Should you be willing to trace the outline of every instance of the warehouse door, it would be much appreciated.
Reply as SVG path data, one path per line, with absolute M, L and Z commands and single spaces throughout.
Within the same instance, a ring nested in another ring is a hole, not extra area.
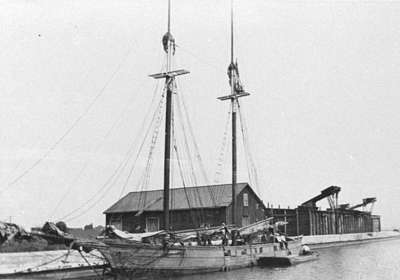
M 146 220 L 146 231 L 149 232 L 159 231 L 159 218 L 157 217 L 147 217 Z

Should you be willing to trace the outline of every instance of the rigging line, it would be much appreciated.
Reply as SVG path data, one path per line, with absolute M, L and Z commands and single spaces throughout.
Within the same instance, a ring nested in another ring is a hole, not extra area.
M 121 190 L 119 197 L 119 199 L 121 198 L 131 177 L 136 165 L 138 159 L 144 145 L 145 139 L 147 139 L 148 132 L 150 131 L 150 126 L 146 131 L 146 133 L 143 141 L 139 147 L 139 149 L 137 155 L 131 168 Z M 156 96 L 160 84 L 160 80 L 158 80 L 156 87 L 153 93 L 152 100 L 148 109 L 148 112 L 145 117 L 142 124 L 140 132 L 141 130 L 142 132 L 145 128 L 145 124 L 147 119 L 150 115 L 151 108 Z M 161 72 L 164 67 L 159 71 Z M 163 91 L 164 93 L 165 89 L 164 87 Z M 163 92 L 162 98 L 163 98 L 164 94 Z M 160 103 L 159 106 L 161 106 Z
M 152 138 L 147 160 L 145 170 L 142 176 L 142 180 L 141 185 L 142 189 L 147 188 L 149 184 L 152 167 L 154 151 L 155 150 L 161 125 L 162 120 L 163 120 L 162 112 L 160 109 L 160 113 L 157 118 L 153 132 Z
M 220 183 L 220 178 L 222 174 L 222 170 L 225 156 L 227 147 L 228 136 L 230 123 L 231 121 L 232 109 L 230 105 L 229 108 L 228 114 L 225 125 L 224 130 L 222 142 L 220 148 L 219 156 L 217 161 L 216 172 L 214 176 L 214 183 Z
M 163 90 L 163 95 L 162 93 L 161 99 L 158 106 L 158 110 L 154 113 L 153 119 L 148 128 L 146 132 L 146 135 L 141 145 L 140 150 L 141 150 L 145 142 L 150 131 L 154 124 L 154 121 L 156 121 L 155 126 L 156 126 L 153 131 L 152 141 L 154 141 L 154 136 L 156 128 L 158 131 L 163 119 L 163 109 L 164 99 L 167 88 L 166 85 Z M 145 192 L 143 200 L 143 191 L 145 187 L 147 174 L 148 173 L 150 172 L 149 168 L 151 168 L 150 164 L 151 166 L 150 160 L 152 160 L 152 150 L 154 149 L 155 145 L 152 144 L 152 146 L 150 146 L 150 149 L 145 169 L 139 181 L 140 189 L 139 200 L 138 205 L 143 204 L 143 208 L 145 205 L 147 195 Z M 129 176 L 130 177 L 133 171 L 133 168 L 131 168 Z M 138 152 L 136 160 L 139 156 L 140 155 Z M 127 183 L 129 181 L 126 181 L 126 185 Z
M 242 122 L 242 119 L 240 124 L 241 126 L 242 138 L 243 144 L 245 148 L 245 157 L 247 168 L 248 177 L 251 185 L 253 184 L 253 177 L 251 169 L 251 165 L 249 159 L 249 157 L 247 149 L 247 145 L 245 137 L 245 134 Z
M 197 185 L 197 180 L 195 174 L 192 157 L 190 151 L 190 149 L 188 141 L 186 132 L 186 128 L 183 119 L 184 121 L 183 116 L 180 104 L 181 103 L 177 102 L 177 107 L 179 116 L 181 120 L 181 122 L 180 123 L 183 135 L 184 144 L 186 155 L 189 161 L 189 166 L 192 176 L 195 185 Z
M 95 155 L 103 144 L 101 141 L 93 151 L 92 156 L 86 160 L 82 168 L 69 186 L 64 194 L 60 199 L 55 208 L 50 212 L 49 216 L 54 215 L 59 208 L 62 203 L 65 199 L 66 196 L 71 192 L 72 188 L 72 187 L 81 177 L 84 173 L 84 172 L 89 165 L 90 160 L 92 160 L 94 155 Z M 132 95 L 131 99 L 126 103 L 125 107 L 121 113 L 118 118 L 116 118 L 111 126 L 108 130 L 103 136 L 103 140 L 105 140 L 118 125 L 123 118 L 124 115 L 130 107 L 131 104 L 136 100 L 136 96 Z M 157 83 L 149 108 L 148 108 L 146 116 L 147 116 L 145 120 L 146 120 L 150 113 L 150 110 L 153 103 L 154 103 L 155 93 L 158 89 L 159 83 Z M 144 122 L 143 125 L 144 127 Z
M 183 110 L 186 121 L 188 125 L 189 131 L 195 150 L 197 159 L 198 159 L 202 174 L 208 185 L 210 181 L 207 175 L 207 174 L 204 163 L 201 156 L 199 147 L 198 146 L 195 136 L 194 137 L 193 127 L 191 123 L 189 115 L 189 111 L 186 105 L 184 94 L 180 94 L 181 98 L 181 102 L 183 106 Z
M 252 185 L 254 183 L 256 186 L 257 191 L 259 192 L 258 185 L 253 179 L 253 169 L 254 167 L 251 161 L 250 156 L 250 151 L 248 141 L 244 124 L 240 110 L 240 106 L 238 103 L 238 108 L 240 119 L 240 120 L 242 135 L 243 144 L 245 148 L 245 157 L 248 170 L 248 174 L 250 182 Z
M 7 177 L 6 175 L 1 185 L 5 185 L 13 176 L 12 176 L 24 160 L 24 158 L 21 158 L 11 171 L 9 173 Z M 84 77 L 81 82 L 80 85 L 81 86 L 85 83 L 86 79 L 89 74 L 89 68 L 88 71 L 85 72 Z M 28 149 L 33 150 L 31 149 L 35 150 L 34 149 L 39 146 L 37 145 L 39 142 L 40 141 L 36 141 L 36 144 L 29 147 L 31 148 Z M 12 95 L 16 92 L 19 87 L 17 87 L 11 92 L 11 96 Z M 28 85 L 28 81 L 21 86 L 23 87 L 27 85 Z M 32 86 L 32 80 L 29 84 Z M 32 155 L 33 155 L 32 151 L 31 154 Z M 41 142 L 43 142 L 42 140 Z
M 98 192 L 90 198 L 82 205 L 74 210 L 70 212 L 62 218 L 62 219 L 69 216 L 74 213 L 78 211 L 95 198 L 100 192 L 104 190 L 106 186 L 110 181 L 112 177 L 116 175 L 115 173 L 109 177 L 107 181 Z M 134 145 L 137 141 L 140 138 L 136 138 L 136 139 L 129 148 L 127 156 L 125 158 L 125 163 L 123 169 L 126 165 L 130 158 L 129 153 L 130 155 L 133 151 Z M 153 94 L 153 97 L 148 110 L 147 115 L 148 117 L 151 110 L 152 104 L 154 102 L 155 94 Z M 152 121 L 150 122 L 153 122 L 156 114 L 156 111 L 153 115 Z M 123 160 L 120 165 L 118 167 L 116 171 L 117 172 L 123 162 Z M 145 118 L 142 127 L 143 125 L 143 128 L 147 118 Z M 163 68 L 162 69 L 166 66 L 165 65 L 161 67 Z M 112 128 L 111 128 L 109 132 L 111 132 Z M 156 90 L 154 92 L 155 93 L 158 91 Z M 157 89 L 158 85 L 157 85 L 156 89 Z M 108 132 L 107 135 L 109 134 Z
M 135 147 L 134 142 L 130 147 L 127 153 L 124 158 L 117 167 L 112 174 L 106 181 L 102 186 L 99 191 L 85 202 L 79 207 L 70 212 L 61 218 L 60 220 L 62 220 L 68 217 L 82 209 L 87 205 L 100 194 L 105 190 L 105 191 L 101 197 L 93 204 L 89 208 L 85 210 L 79 215 L 74 217 L 74 218 L 82 216 L 82 215 L 88 211 L 95 205 L 104 197 L 104 193 L 108 193 L 108 192 L 112 186 L 114 185 L 110 183 L 113 182 L 114 177 L 125 168 L 130 159 L 133 154 L 134 147 Z M 154 120 L 154 118 L 157 112 L 158 111 L 156 111 L 153 116 L 152 123 Z M 111 184 L 108 188 L 106 186 L 110 184 Z M 115 179 L 114 182 L 115 184 Z
M 108 178 L 107 182 L 103 185 L 102 189 L 108 185 L 109 185 L 105 190 L 101 196 L 93 203 L 86 209 L 84 210 L 79 214 L 75 216 L 67 218 L 66 221 L 70 221 L 80 217 L 86 213 L 93 208 L 96 204 L 102 200 L 105 196 L 115 185 L 116 180 L 118 173 L 121 173 L 124 168 L 125 168 L 131 157 L 132 151 L 133 151 L 133 147 L 132 145 L 131 149 L 125 158 L 125 161 L 122 161 L 113 174 Z M 85 203 L 80 208 L 79 206 L 80 209 L 76 209 L 69 213 L 76 212 L 81 209 L 86 205 L 85 204 L 87 205 L 89 203 Z M 91 198 L 93 198 L 97 196 L 97 194 L 96 195 Z M 97 193 L 99 194 L 102 192 Z M 64 219 L 65 217 L 61 218 Z
M 175 140 L 174 149 L 176 154 L 177 160 L 178 165 L 180 174 L 181 175 L 183 187 L 185 195 L 191 215 L 192 223 L 195 224 L 195 222 L 194 215 L 192 211 L 192 207 L 190 201 L 186 187 L 186 185 L 184 181 L 184 174 L 183 169 L 181 165 L 178 149 L 176 143 L 176 139 L 173 140 Z
M 183 134 L 184 145 L 187 158 L 188 158 L 189 166 L 188 166 L 191 177 L 193 180 L 194 186 L 198 186 L 193 163 L 192 157 L 190 152 L 190 148 L 188 142 L 185 125 L 184 124 L 184 120 L 181 107 L 179 102 L 177 102 L 177 105 L 178 113 L 182 121 L 180 122 Z M 203 207 L 204 206 L 198 188 L 196 188 L 196 192 L 199 194 L 197 196 L 201 207 Z M 210 198 L 213 198 L 212 194 Z
M 49 156 L 51 152 L 55 150 L 60 143 L 65 139 L 78 124 L 90 111 L 96 103 L 99 98 L 103 95 L 106 89 L 111 82 L 119 71 L 126 59 L 132 51 L 132 48 L 129 48 L 116 68 L 112 73 L 110 77 L 106 82 L 99 92 L 93 99 L 83 112 L 59 138 L 50 147 L 46 152 L 23 172 L 7 185 L 11 186 L 15 184 L 28 174 L 32 170 L 37 166 L 45 159 Z
M 228 155 L 231 147 L 230 145 L 227 145 L 228 141 L 229 134 L 229 130 L 231 123 L 232 111 L 232 107 L 229 103 L 228 106 L 228 114 L 224 129 L 223 140 L 221 144 L 221 146 L 218 160 L 216 168 L 216 172 L 214 182 L 217 184 L 221 184 L 220 180 L 223 174 L 223 167 L 227 165 L 226 164 L 228 159 Z M 220 188 L 216 190 L 218 190 L 217 196 L 218 200 L 223 194 L 224 190 L 223 188 Z
M 75 216 L 71 217 L 65 219 L 66 222 L 71 221 L 76 219 L 82 216 L 92 209 L 95 205 L 101 201 L 105 196 L 115 185 L 113 184 L 111 184 L 101 196 L 93 203 L 86 209 L 84 210 L 79 214 Z
M 192 171 L 192 175 L 194 179 L 195 186 L 198 186 L 196 176 L 190 149 L 188 142 L 188 137 L 186 133 L 185 124 L 185 120 L 189 128 L 189 131 L 195 151 L 198 162 L 199 160 L 199 165 L 207 184 L 209 184 L 209 182 L 205 169 L 202 159 L 200 155 L 199 149 L 196 141 L 194 135 L 189 116 L 187 108 L 184 101 L 184 95 L 181 93 L 177 103 L 178 112 L 180 116 L 181 120 L 181 124 L 183 132 L 184 138 L 190 165 Z M 209 185 L 207 187 L 213 206 L 216 206 L 216 200 L 215 195 L 213 191 Z M 199 202 L 202 206 L 202 201 Z M 199 196 L 198 195 L 200 201 L 200 195 Z M 182 105 L 183 111 L 181 108 Z
M 162 108 L 163 102 L 161 102 L 160 105 L 156 121 L 151 140 L 151 143 L 147 160 L 146 168 L 144 173 L 144 177 L 143 186 L 147 186 L 150 178 L 151 166 L 152 168 L 153 155 L 156 145 L 157 142 L 160 129 L 162 120 L 163 119 Z
M 49 214 L 48 216 L 51 217 L 55 217 L 54 215 L 58 210 L 62 203 L 65 199 L 70 193 L 72 189 L 72 187 L 71 186 L 75 184 L 80 178 L 83 174 L 89 164 L 89 161 L 87 161 L 83 166 L 76 177 L 74 179 L 69 186 L 66 191 L 60 198 L 58 202 L 54 208 Z
M 219 72 L 220 72 L 221 68 L 218 64 L 218 67 L 217 64 L 212 64 L 201 58 L 192 52 L 187 50 L 186 48 L 180 45 L 176 44 L 175 45 L 175 46 L 181 48 L 179 49 L 186 53 L 190 55 L 195 58 L 198 62 L 202 63 L 207 66 Z M 222 65 L 221 63 L 220 65 Z
M 252 170 L 256 186 L 256 188 L 257 192 L 261 194 L 259 187 L 259 183 L 256 165 L 255 165 L 253 157 L 251 151 L 247 133 L 247 125 L 243 114 L 241 108 L 239 101 L 238 104 L 238 108 L 241 126 L 244 144 L 246 151 L 246 158 L 248 153 L 249 160 Z

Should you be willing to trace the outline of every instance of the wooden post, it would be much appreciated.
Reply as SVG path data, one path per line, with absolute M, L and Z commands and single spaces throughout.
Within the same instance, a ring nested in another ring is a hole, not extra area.
M 284 233 L 287 234 L 287 226 L 286 224 L 287 220 L 287 216 L 286 215 L 287 213 L 285 208 L 284 213 L 284 223 L 285 221 L 284 229 Z
M 296 226 L 297 236 L 299 236 L 299 217 L 298 208 L 296 208 Z

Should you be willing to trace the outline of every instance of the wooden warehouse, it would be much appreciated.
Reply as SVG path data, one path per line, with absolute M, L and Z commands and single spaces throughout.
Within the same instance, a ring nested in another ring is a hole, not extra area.
M 290 235 L 314 235 L 337 234 L 351 233 L 372 232 L 381 230 L 380 220 L 380 216 L 371 214 L 372 207 L 368 212 L 365 208 L 363 211 L 355 210 L 360 207 L 364 207 L 375 202 L 376 198 L 367 198 L 361 203 L 352 207 L 347 204 L 338 205 L 338 194 L 341 188 L 334 186 L 325 189 L 318 195 L 300 205 L 295 209 L 288 209 L 268 207 L 265 211 L 266 215 L 275 217 L 276 220 L 284 221 L 288 223 L 280 229 Z M 316 203 L 326 197 L 331 207 L 325 210 L 320 210 L 316 207 Z
M 219 226 L 223 222 L 227 224 L 231 224 L 232 190 L 232 184 L 217 185 L 203 186 L 184 188 L 177 188 L 171 189 L 170 197 L 171 201 L 170 210 L 170 215 L 172 230 L 178 230 L 194 228 L 206 225 L 213 226 Z M 151 190 L 153 191 L 130 192 L 105 211 L 107 225 L 113 225 L 122 230 L 130 232 L 138 231 L 140 225 L 140 230 L 151 231 L 156 231 L 163 228 L 162 196 L 164 190 Z M 244 226 L 257 221 L 264 219 L 265 215 L 264 212 L 265 206 L 261 200 L 252 189 L 248 183 L 238 183 L 236 186 L 236 206 L 235 213 L 238 226 Z

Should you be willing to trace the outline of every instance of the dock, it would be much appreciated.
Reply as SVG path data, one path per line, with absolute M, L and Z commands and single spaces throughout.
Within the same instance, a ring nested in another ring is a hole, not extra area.
M 64 279 L 79 279 L 101 275 L 107 272 L 107 264 L 98 251 L 93 251 L 89 253 L 79 253 L 78 251 L 58 250 L 53 251 L 22 252 L 14 253 L 0 253 L 0 279 L 52 279 L 60 277 Z

